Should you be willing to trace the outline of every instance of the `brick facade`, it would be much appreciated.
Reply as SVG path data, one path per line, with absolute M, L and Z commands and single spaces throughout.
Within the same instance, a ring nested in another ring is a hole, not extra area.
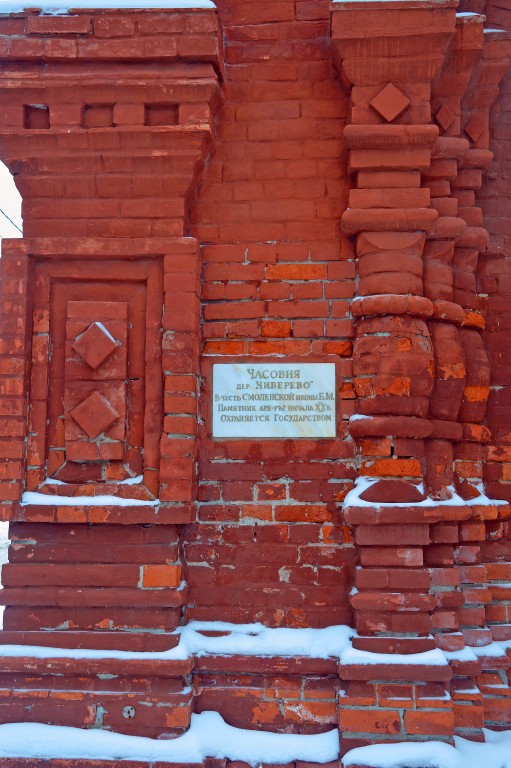
M 193 712 L 216 710 L 233 726 L 281 732 L 317 733 L 339 726 L 342 750 L 385 740 L 483 738 L 482 727 L 511 727 L 510 655 L 490 643 L 511 639 L 509 509 L 511 498 L 511 381 L 507 347 L 511 289 L 508 254 L 511 240 L 509 157 L 511 14 L 492 0 L 423 0 L 371 2 L 312 0 L 217 1 L 217 9 L 82 10 L 55 17 L 30 11 L 0 17 L 0 157 L 9 167 L 23 198 L 24 238 L 3 241 L 0 268 L 0 515 L 10 522 L 10 559 L 2 573 L 5 618 L 0 643 L 157 652 L 177 644 L 176 627 L 192 621 L 260 622 L 271 627 L 305 628 L 347 624 L 357 629 L 352 648 L 377 654 L 437 653 L 450 663 L 388 663 L 276 657 L 208 656 L 170 662 L 50 659 L 3 657 L 0 722 L 30 721 L 108 729 L 153 737 L 183 733 Z M 336 372 L 336 438 L 323 439 L 212 439 L 212 367 L 216 363 L 334 363 Z M 123 719 L 122 708 L 143 699 L 142 716 Z

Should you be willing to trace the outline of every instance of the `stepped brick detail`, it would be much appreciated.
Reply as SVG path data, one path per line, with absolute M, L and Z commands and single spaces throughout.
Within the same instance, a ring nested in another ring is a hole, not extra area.
M 214 709 L 231 725 L 263 731 L 312 734 L 338 728 L 342 755 L 357 745 L 408 740 L 484 739 L 484 728 L 511 728 L 511 652 L 498 642 L 511 640 L 511 426 L 509 349 L 509 120 L 511 14 L 492 0 L 345 0 L 262 0 L 257 4 L 219 0 L 214 8 L 79 9 L 52 16 L 34 9 L 0 16 L 0 159 L 8 165 L 23 198 L 23 239 L 3 240 L 0 267 L 0 517 L 10 523 L 9 562 L 2 569 L 1 601 L 6 606 L 0 644 L 26 646 L 26 652 L 2 656 L 0 723 L 32 721 L 161 738 L 175 737 L 188 730 L 192 714 Z M 256 438 L 248 427 L 235 438 L 212 438 L 213 366 L 218 365 L 330 363 L 335 366 L 335 438 Z M 319 658 L 189 652 L 188 658 L 113 657 L 106 651 L 163 652 L 180 643 L 176 629 L 195 620 L 206 622 L 205 637 L 230 634 L 218 621 L 300 629 L 345 624 L 356 628 L 349 653 Z M 99 649 L 98 658 L 63 657 L 56 649 Z M 0 759 L 3 768 L 24 768 L 26 760 Z M 230 761 L 205 758 L 205 768 L 225 768 Z M 33 645 L 49 648 L 47 659 L 33 654 Z

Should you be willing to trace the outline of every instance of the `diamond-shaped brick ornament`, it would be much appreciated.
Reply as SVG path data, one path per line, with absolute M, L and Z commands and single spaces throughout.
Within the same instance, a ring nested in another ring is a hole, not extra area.
M 483 132 L 485 127 L 483 121 L 477 115 L 473 115 L 465 126 L 464 131 L 470 138 L 473 142 L 477 142 L 481 136 Z
M 77 337 L 73 344 L 73 348 L 91 368 L 95 370 L 101 366 L 113 353 L 117 349 L 118 343 L 109 332 L 102 323 L 94 322 L 81 334 Z
M 393 84 L 389 83 L 369 102 L 371 107 L 387 122 L 391 122 L 401 115 L 410 105 L 409 99 L 397 88 Z
M 446 132 L 455 120 L 455 115 L 449 107 L 445 103 L 438 111 L 435 116 L 435 119 L 439 126 Z
M 107 430 L 120 416 L 103 395 L 95 391 L 80 404 L 69 413 L 84 432 L 92 439 L 94 439 Z

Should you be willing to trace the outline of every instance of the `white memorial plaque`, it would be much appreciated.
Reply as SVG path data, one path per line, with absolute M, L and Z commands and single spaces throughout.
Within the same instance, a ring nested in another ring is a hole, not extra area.
M 213 438 L 257 438 L 304 439 L 332 438 L 336 436 L 335 401 L 335 365 L 331 363 L 295 363 L 283 364 L 273 363 L 249 364 L 214 364 L 213 369 Z

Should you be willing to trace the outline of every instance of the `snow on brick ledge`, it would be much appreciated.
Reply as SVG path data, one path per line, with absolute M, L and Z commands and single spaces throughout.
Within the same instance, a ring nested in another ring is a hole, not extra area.
M 236 624 L 227 622 L 192 621 L 169 634 L 179 636 L 179 643 L 168 650 L 155 652 L 139 652 L 105 649 L 99 650 L 84 648 L 65 648 L 45 646 L 0 644 L 0 657 L 16 657 L 84 659 L 157 660 L 163 661 L 182 660 L 207 656 L 285 658 L 336 659 L 345 667 L 397 666 L 420 666 L 424 671 L 428 667 L 438 669 L 448 667 L 451 660 L 476 661 L 479 656 L 505 657 L 507 649 L 511 647 L 511 640 L 495 642 L 488 646 L 472 648 L 450 653 L 437 649 L 415 654 L 382 654 L 353 648 L 351 642 L 356 633 L 354 629 L 344 625 L 335 625 L 319 629 L 307 628 L 270 628 L 260 623 Z
M 298 760 L 313 763 L 327 763 L 338 759 L 340 749 L 338 729 L 334 729 L 325 733 L 314 735 L 280 734 L 236 728 L 228 725 L 216 711 L 192 716 L 190 729 L 183 735 L 169 741 L 124 735 L 95 729 L 89 730 L 60 726 L 52 726 L 36 723 L 17 723 L 0 725 L 0 759 L 18 758 L 48 760 L 101 760 L 201 764 L 206 757 L 242 761 L 252 766 L 262 764 L 288 764 Z M 511 731 L 494 732 L 484 729 L 486 743 L 479 743 L 455 737 L 455 747 L 442 742 L 431 741 L 373 745 L 350 750 L 343 758 L 343 767 L 364 766 L 368 768 L 478 768 L 511 768 Z
M 432 741 L 374 745 L 353 749 L 343 756 L 343 768 L 354 766 L 367 766 L 367 768 L 414 768 L 483 768 L 511 768 L 511 731 L 502 731 L 498 732 L 484 729 L 486 743 L 475 742 L 458 737 L 454 737 L 455 747 L 442 742 Z
M 171 633 L 180 635 L 179 644 L 167 651 L 157 652 L 136 652 L 113 650 L 71 649 L 24 645 L 0 645 L 0 657 L 30 657 L 43 659 L 48 658 L 146 660 L 158 660 L 162 661 L 183 660 L 193 657 L 198 658 L 206 655 L 229 656 L 288 657 L 293 658 L 300 657 L 318 659 L 338 658 L 350 643 L 355 631 L 344 625 L 333 626 L 320 629 L 268 628 L 261 624 L 234 624 L 226 622 L 203 622 L 193 621 Z M 219 637 L 203 633 L 221 633 Z
M 79 9 L 115 9 L 119 10 L 128 9 L 142 10 L 159 9 L 212 9 L 216 7 L 212 0 L 151 0 L 144 2 L 144 0 L 39 0 L 33 4 L 26 0 L 0 0 L 0 14 L 20 13 L 26 10 L 41 10 L 44 14 L 57 15 L 63 15 Z
M 159 500 L 152 501 L 126 498 L 110 495 L 86 496 L 70 496 L 50 495 L 37 492 L 27 492 L 22 493 L 21 506 L 33 505 L 36 506 L 77 506 L 81 507 L 100 506 L 156 506 L 160 504 Z
M 83 759 L 161 761 L 175 763 L 201 763 L 207 757 L 242 761 L 254 766 L 262 762 L 283 764 L 299 760 L 310 762 L 326 763 L 337 759 L 339 754 L 339 737 L 337 729 L 315 735 L 280 734 L 234 728 L 226 723 L 217 712 L 205 712 L 192 716 L 190 729 L 184 734 L 172 740 L 160 740 L 125 735 L 99 730 L 91 730 L 34 723 L 19 723 L 0 725 L 0 758 L 17 757 L 47 759 Z

